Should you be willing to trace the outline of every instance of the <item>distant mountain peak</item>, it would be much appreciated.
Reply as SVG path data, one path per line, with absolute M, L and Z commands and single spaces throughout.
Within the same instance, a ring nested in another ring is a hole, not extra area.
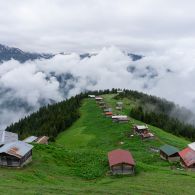
M 30 60 L 43 59 L 48 59 L 53 57 L 55 55 L 51 54 L 46 54 L 42 53 L 44 54 L 37 53 L 25 52 L 18 48 L 12 47 L 7 46 L 0 44 L 0 62 L 2 63 L 4 61 L 8 61 L 12 59 L 16 60 L 22 63 L 23 63 Z

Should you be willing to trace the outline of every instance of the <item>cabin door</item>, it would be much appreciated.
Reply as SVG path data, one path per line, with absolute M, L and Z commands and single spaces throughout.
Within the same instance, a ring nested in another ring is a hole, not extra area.
M 12 159 L 8 157 L 7 160 L 7 166 L 12 166 Z

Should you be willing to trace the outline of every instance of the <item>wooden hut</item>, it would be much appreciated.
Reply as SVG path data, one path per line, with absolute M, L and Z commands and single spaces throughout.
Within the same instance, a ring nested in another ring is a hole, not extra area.
M 146 132 L 148 133 L 141 133 L 140 135 L 142 140 L 151 140 L 155 138 L 154 134 L 150 132 Z
M 144 133 L 148 133 L 149 131 L 148 126 L 146 125 L 136 125 L 133 127 L 134 133 L 140 134 Z
M 123 117 L 125 118 L 118 118 L 117 122 L 120 123 L 128 123 L 129 122 L 129 118 L 127 117 Z
M 108 157 L 110 169 L 113 175 L 120 174 L 134 174 L 135 162 L 130 152 L 125 150 L 119 149 L 115 150 L 114 150 L 108 153 Z
M 180 162 L 181 166 L 182 166 L 187 169 L 190 170 L 195 171 L 195 151 L 188 147 L 183 150 L 179 152 L 180 160 Z
M 88 95 L 88 97 L 94 99 L 95 97 L 95 95 Z
M 20 141 L 16 141 L 18 142 L 14 142 L 6 144 L 0 148 L 0 166 L 17 167 L 22 167 L 28 163 L 32 161 L 32 150 L 33 146 L 27 143 Z
M 104 112 L 112 112 L 112 108 L 106 108 L 105 107 Z
M 122 107 L 123 103 L 124 102 L 118 102 L 117 101 L 116 106 L 118 106 Z
M 129 118 L 125 115 L 114 115 L 113 117 L 112 115 L 112 120 L 113 122 L 124 123 L 128 123 L 129 122 Z
M 179 161 L 179 149 L 175 147 L 169 145 L 165 145 L 159 148 L 160 153 L 160 157 L 165 160 L 170 161 L 170 162 Z
M 112 117 L 113 113 L 111 112 L 105 112 L 105 116 L 108 117 Z
M 48 144 L 49 137 L 45 136 L 41 136 L 40 138 L 39 136 L 35 142 L 39 144 Z
M 23 140 L 23 142 L 28 143 L 33 143 L 44 144 L 48 144 L 49 137 L 45 136 L 35 137 L 37 136 L 31 136 L 27 137 L 27 138 Z
M 98 96 L 96 96 L 95 99 L 97 102 L 102 101 L 104 99 L 102 97 Z

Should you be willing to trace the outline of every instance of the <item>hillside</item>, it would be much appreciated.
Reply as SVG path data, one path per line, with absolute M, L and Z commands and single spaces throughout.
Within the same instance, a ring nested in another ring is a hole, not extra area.
M 195 173 L 188 172 L 181 170 L 172 170 L 169 163 L 162 161 L 159 157 L 158 153 L 154 153 L 150 151 L 150 147 L 158 147 L 165 143 L 176 146 L 181 149 L 187 145 L 188 141 L 183 138 L 175 136 L 160 129 L 152 126 L 148 126 L 157 137 L 157 140 L 143 142 L 136 136 L 128 138 L 127 133 L 131 132 L 133 123 L 140 124 L 142 123 L 131 118 L 130 124 L 122 124 L 114 123 L 103 115 L 101 110 L 93 99 L 86 98 L 82 100 L 82 105 L 80 108 L 80 118 L 69 128 L 65 131 L 60 133 L 56 139 L 56 142 L 48 145 L 35 145 L 33 152 L 33 163 L 22 169 L 14 169 L 0 168 L 0 186 L 1 194 L 80 194 L 146 194 L 167 194 L 176 195 L 180 194 L 185 195 L 194 194 L 195 188 L 194 184 L 195 180 Z M 117 148 L 127 149 L 131 151 L 136 161 L 136 172 L 135 176 L 117 177 L 110 176 L 107 158 L 107 152 Z M 114 99 L 115 94 L 105 94 L 104 99 L 114 110 L 115 104 L 118 100 Z M 122 112 L 127 114 L 129 107 L 135 103 L 128 99 L 124 98 L 119 101 L 123 101 L 126 108 Z M 121 146 L 120 142 L 125 142 Z

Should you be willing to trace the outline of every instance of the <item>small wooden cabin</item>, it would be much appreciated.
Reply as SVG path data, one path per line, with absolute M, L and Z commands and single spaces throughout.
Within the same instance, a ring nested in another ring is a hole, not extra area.
M 154 134 L 150 133 L 152 132 L 146 132 L 148 133 L 144 133 L 140 134 L 142 140 L 151 140 L 155 138 Z
M 96 102 L 97 100 L 98 102 L 103 100 L 103 98 L 99 96 L 96 96 L 95 98 Z
M 36 143 L 41 144 L 48 144 L 49 137 L 45 136 L 40 136 L 42 137 L 38 137 L 38 140 L 37 138 Z
M 113 115 L 112 118 L 113 123 L 114 122 L 118 122 L 118 121 L 120 118 L 122 122 L 123 119 L 128 119 L 127 115 Z
M 118 106 L 116 106 L 116 110 L 117 110 L 121 111 L 122 109 L 122 107 Z
M 18 142 L 14 142 L 6 144 L 0 148 L 0 166 L 17 167 L 22 167 L 32 161 L 32 150 L 33 146 L 24 142 L 20 141 L 16 141 Z
M 112 112 L 112 108 L 106 108 L 105 107 L 104 112 Z
M 175 147 L 169 145 L 165 145 L 159 148 L 160 154 L 161 159 L 166 160 L 171 162 L 178 161 L 179 161 L 180 157 L 179 159 L 179 149 Z
M 88 97 L 93 99 L 94 97 L 95 99 L 95 95 L 88 95 Z
M 123 117 L 125 118 L 118 118 L 117 122 L 120 123 L 128 123 L 129 122 L 129 118 L 127 117 Z
M 31 136 L 27 137 L 27 138 L 23 140 L 23 142 L 28 143 L 33 143 L 44 144 L 48 144 L 49 137 L 45 136 L 35 137 L 37 136 Z
M 134 133 L 140 134 L 144 133 L 148 133 L 149 131 L 148 126 L 146 125 L 136 125 L 133 127 Z
M 105 112 L 105 116 L 108 117 L 112 117 L 113 113 L 111 112 Z
M 116 106 L 122 107 L 123 106 L 123 102 L 118 102 L 117 101 Z
M 135 162 L 130 152 L 125 150 L 119 149 L 115 150 L 114 150 L 108 153 L 108 157 L 110 169 L 113 175 L 120 174 L 134 174 Z
M 195 171 L 195 151 L 188 147 L 183 150 L 179 152 L 180 160 L 180 162 L 181 166 L 182 166 L 187 169 L 190 170 Z

